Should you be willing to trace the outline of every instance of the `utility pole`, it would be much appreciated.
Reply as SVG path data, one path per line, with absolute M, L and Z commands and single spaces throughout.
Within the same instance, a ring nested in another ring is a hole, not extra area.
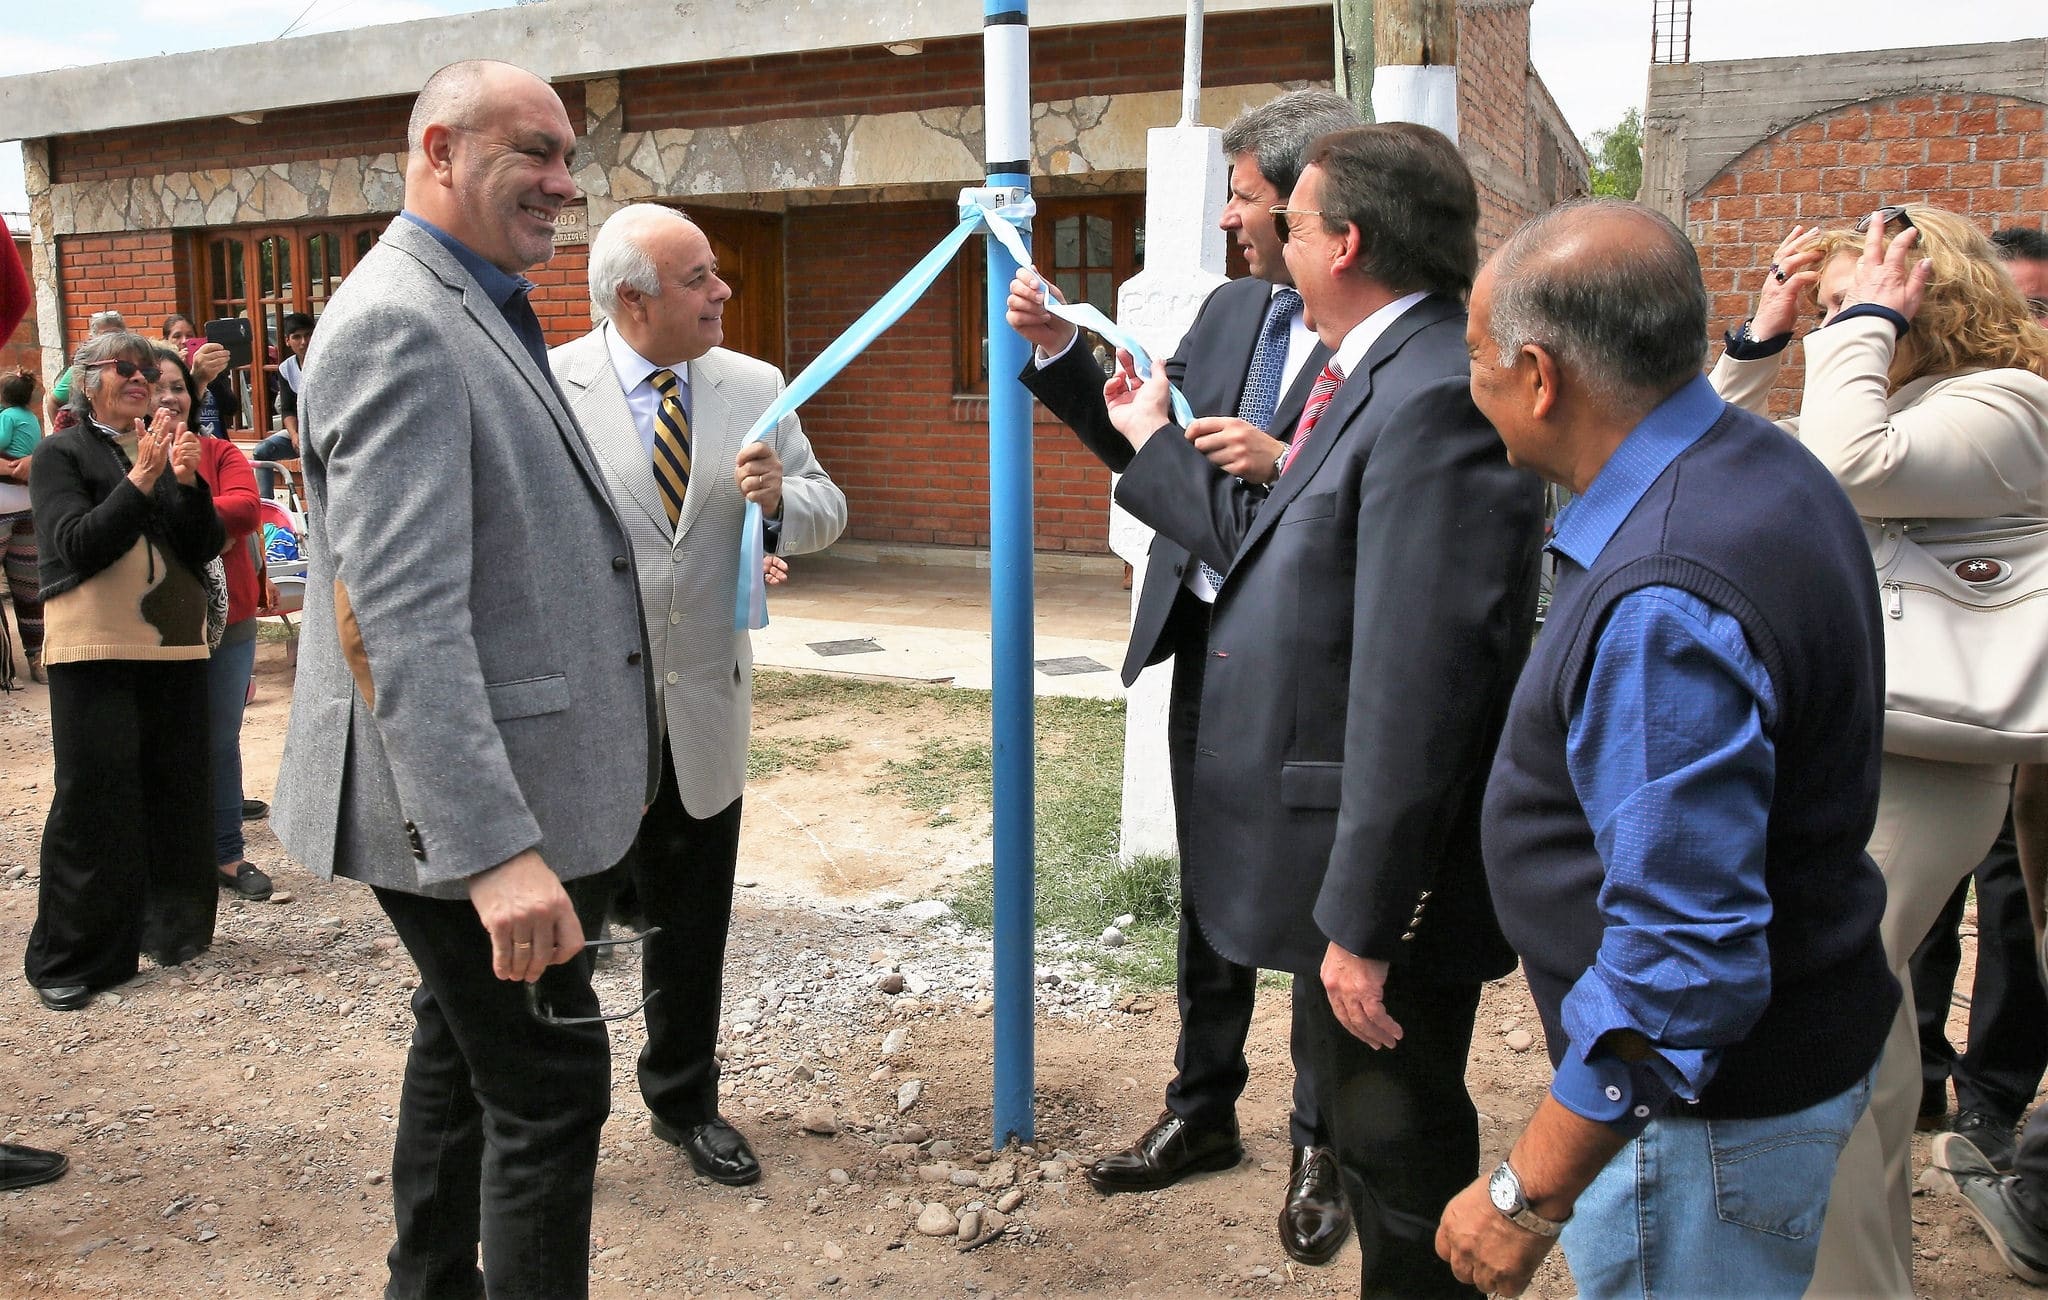
M 1376 0 L 1336 0 L 1333 10 L 1336 54 L 1334 82 L 1335 91 L 1350 100 L 1364 122 L 1374 121 L 1372 102 L 1376 61 L 1374 42 Z
M 1413 122 L 1434 127 L 1456 141 L 1458 134 L 1457 95 L 1457 10 L 1455 0 L 1375 0 L 1371 43 L 1376 66 L 1371 87 L 1372 120 Z

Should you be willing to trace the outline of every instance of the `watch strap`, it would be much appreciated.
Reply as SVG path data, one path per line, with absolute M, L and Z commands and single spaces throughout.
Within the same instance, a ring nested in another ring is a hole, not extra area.
M 1511 1212 L 1494 1203 L 1496 1209 L 1511 1222 L 1527 1231 L 1547 1239 L 1557 1239 L 1569 1218 L 1554 1221 L 1537 1214 L 1529 1205 L 1518 1176 L 1507 1161 L 1503 1159 L 1495 1177 L 1503 1177 L 1513 1185 L 1517 1208 Z

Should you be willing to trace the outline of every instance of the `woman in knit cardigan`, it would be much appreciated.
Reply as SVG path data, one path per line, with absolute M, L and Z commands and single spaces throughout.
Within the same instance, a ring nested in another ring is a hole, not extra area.
M 1710 378 L 1724 398 L 1761 413 L 1798 317 L 1817 308 L 1822 322 L 1804 340 L 1805 377 L 1799 416 L 1782 423 L 1831 470 L 1865 520 L 2048 515 L 2048 340 L 1984 236 L 1966 218 L 1915 203 L 1880 209 L 1849 230 L 1795 230 L 1779 247 L 1752 318 L 1736 330 Z M 1887 752 L 1883 757 L 1878 818 L 1868 849 L 1888 883 L 1882 938 L 1905 993 L 1881 1063 L 1872 1102 L 1838 1162 L 1811 1296 L 1911 1296 L 1910 1142 L 1922 1088 L 1908 961 L 1957 883 L 1990 848 L 2006 816 L 2013 772 L 2011 765 L 1940 762 Z
M 31 483 L 45 615 L 56 789 L 42 837 L 38 911 L 24 958 L 26 975 L 49 1010 L 78 1011 L 98 992 L 134 976 L 140 951 L 167 965 L 187 960 L 210 944 L 217 894 L 210 833 L 206 697 L 207 565 L 226 540 L 200 469 L 199 438 L 156 409 L 157 356 L 148 339 L 117 332 L 88 341 L 75 356 L 72 404 L 78 422 L 42 441 L 33 457 Z

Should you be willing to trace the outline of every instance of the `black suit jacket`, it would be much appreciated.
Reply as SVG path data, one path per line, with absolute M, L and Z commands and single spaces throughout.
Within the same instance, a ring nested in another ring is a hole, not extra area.
M 1227 575 L 1212 613 L 1195 766 L 1192 842 L 1184 845 L 1183 880 L 1215 950 L 1238 964 L 1316 972 L 1328 941 L 1433 980 L 1478 980 L 1504 975 L 1515 962 L 1494 921 L 1479 849 L 1480 800 L 1512 689 L 1532 636 L 1542 503 L 1538 480 L 1509 466 L 1500 439 L 1470 400 L 1462 307 L 1434 296 L 1404 312 L 1361 360 L 1269 496 L 1219 473 L 1169 425 L 1133 456 L 1115 495 L 1129 511 Z
M 1170 381 L 1182 390 L 1196 416 L 1235 416 L 1251 360 L 1270 304 L 1271 284 L 1249 277 L 1220 285 L 1203 303 L 1176 353 L 1165 364 Z M 1190 557 L 1184 547 L 1161 532 L 1151 546 L 1121 677 L 1128 687 L 1142 670 L 1179 652 L 1201 653 L 1206 619 L 1181 604 L 1202 604 L 1182 583 Z M 1102 395 L 1105 379 L 1089 349 L 1078 342 L 1043 370 L 1030 360 L 1021 377 L 1023 384 L 1112 471 L 1123 473 L 1134 455 L 1128 441 L 1110 423 Z M 1279 399 L 1271 428 L 1291 431 L 1300 416 L 1308 391 L 1330 352 L 1319 342 L 1295 379 Z M 1220 572 L 1227 566 L 1211 562 Z

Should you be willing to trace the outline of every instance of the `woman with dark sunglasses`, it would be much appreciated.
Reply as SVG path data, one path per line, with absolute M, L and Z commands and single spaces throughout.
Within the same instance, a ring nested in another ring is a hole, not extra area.
M 1754 316 L 1734 331 L 1710 379 L 1725 399 L 1763 413 L 1800 317 L 1818 320 L 1802 340 L 1804 371 L 1798 416 L 1781 423 L 1830 469 L 1864 520 L 1959 521 L 2048 517 L 2048 339 L 1982 232 L 1969 219 L 1930 205 L 1880 207 L 1847 229 L 1792 229 L 1762 280 Z M 1879 1067 L 1872 1101 L 1838 1164 L 1810 1295 L 1911 1295 L 1911 1140 L 1922 1087 L 1909 960 L 1958 883 L 1989 851 L 2007 814 L 2013 765 L 1936 760 L 1901 751 L 1889 735 L 1882 763 L 1877 823 L 1868 846 L 1888 885 L 1881 934 L 1905 994 Z
M 207 565 L 226 540 L 200 467 L 200 439 L 156 406 L 159 360 L 150 341 L 124 331 L 91 339 L 77 351 L 70 403 L 78 421 L 38 444 L 32 463 L 31 485 L 45 613 L 55 791 L 42 839 L 38 910 L 23 962 L 29 982 L 50 1011 L 78 1011 L 99 991 L 132 978 L 144 951 L 163 965 L 186 961 L 211 943 L 215 905 L 207 736 Z

